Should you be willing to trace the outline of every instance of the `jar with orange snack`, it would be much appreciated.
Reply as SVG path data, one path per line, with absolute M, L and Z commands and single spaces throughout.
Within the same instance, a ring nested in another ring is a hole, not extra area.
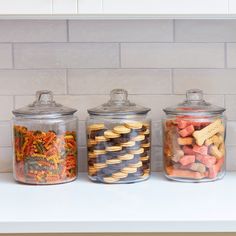
M 15 180 L 22 183 L 40 185 L 65 183 L 75 180 L 77 176 L 77 119 L 74 114 L 77 110 L 66 107 L 56 103 L 53 99 L 53 94 L 49 91 L 38 91 L 36 94 L 36 101 L 25 107 L 13 111 L 14 116 L 13 121 L 13 141 L 14 145 L 13 170 Z
M 204 182 L 217 180 L 223 178 L 225 171 L 225 137 L 226 119 L 224 115 L 224 108 L 210 104 L 203 99 L 203 92 L 197 89 L 187 90 L 186 95 L 187 99 L 176 106 L 170 107 L 164 109 L 166 116 L 163 121 L 163 143 L 164 169 L 166 177 L 170 179 L 185 182 Z

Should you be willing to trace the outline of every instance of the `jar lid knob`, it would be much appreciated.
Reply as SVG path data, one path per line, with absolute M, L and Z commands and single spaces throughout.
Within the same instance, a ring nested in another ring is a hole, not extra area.
M 37 91 L 36 94 L 36 99 L 35 104 L 40 105 L 46 105 L 54 103 L 53 96 L 53 95 L 52 91 L 44 90 L 40 90 L 42 91 Z
M 111 91 L 110 96 L 110 102 L 120 104 L 118 103 L 124 104 L 122 103 L 127 103 L 128 99 L 128 92 L 126 90 L 122 89 L 115 89 Z
M 203 91 L 199 89 L 189 89 L 191 90 L 187 90 L 186 95 L 187 101 L 194 101 L 198 102 L 203 101 Z

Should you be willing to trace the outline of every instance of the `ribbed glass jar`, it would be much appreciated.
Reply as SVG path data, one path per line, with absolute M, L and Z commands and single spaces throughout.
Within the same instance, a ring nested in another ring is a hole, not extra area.
M 95 182 L 110 183 L 132 183 L 142 181 L 148 179 L 150 175 L 151 143 L 151 120 L 147 118 L 147 114 L 150 109 L 148 108 L 142 107 L 130 102 L 127 98 L 127 91 L 120 89 L 111 91 L 111 98 L 109 102 L 99 107 L 88 110 L 90 115 L 87 121 L 87 137 L 88 159 L 88 175 L 91 180 Z
M 35 184 L 39 185 L 50 184 L 56 184 L 69 182 L 76 179 L 77 175 L 77 118 L 74 114 L 76 110 L 68 108 L 54 102 L 52 92 L 48 91 L 39 91 L 36 95 L 36 101 L 32 104 L 24 108 L 18 109 L 13 111 L 14 116 L 13 121 L 13 133 L 14 153 L 13 162 L 14 178 L 18 181 L 27 184 Z

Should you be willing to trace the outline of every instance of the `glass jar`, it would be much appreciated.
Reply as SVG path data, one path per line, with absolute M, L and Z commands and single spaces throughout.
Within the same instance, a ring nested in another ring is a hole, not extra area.
M 131 183 L 145 180 L 149 178 L 150 174 L 151 141 L 151 136 L 150 132 L 151 122 L 146 116 L 150 109 L 132 103 L 127 99 L 128 95 L 127 91 L 120 89 L 111 90 L 111 97 L 108 102 L 96 108 L 88 109 L 89 117 L 87 121 L 87 137 L 88 159 L 88 175 L 91 180 L 95 182 L 110 183 Z
M 212 181 L 223 178 L 225 171 L 225 128 L 226 120 L 223 114 L 226 109 L 208 103 L 203 100 L 203 93 L 201 90 L 193 89 L 187 91 L 186 95 L 187 99 L 182 103 L 176 106 L 170 107 L 164 109 L 166 116 L 163 121 L 163 143 L 164 169 L 166 177 L 173 180 L 188 182 L 201 182 Z
M 13 121 L 14 164 L 14 176 L 15 180 L 22 183 L 43 185 L 44 184 L 55 184 L 69 182 L 75 180 L 77 176 L 77 119 L 74 115 L 76 110 L 61 105 L 54 102 L 52 92 L 48 91 L 38 91 L 36 94 L 36 101 L 28 106 L 13 111 L 14 116 Z

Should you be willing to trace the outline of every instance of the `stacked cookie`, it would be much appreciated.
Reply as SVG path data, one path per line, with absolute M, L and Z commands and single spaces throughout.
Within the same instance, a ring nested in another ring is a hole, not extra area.
M 112 124 L 107 124 L 107 126 L 103 123 L 98 123 L 92 124 L 87 127 L 88 141 L 87 140 L 88 154 L 88 169 L 89 177 L 94 181 L 108 183 L 124 183 L 135 182 L 149 177 L 150 171 L 150 123 L 134 122 L 124 122 L 126 123 Z

